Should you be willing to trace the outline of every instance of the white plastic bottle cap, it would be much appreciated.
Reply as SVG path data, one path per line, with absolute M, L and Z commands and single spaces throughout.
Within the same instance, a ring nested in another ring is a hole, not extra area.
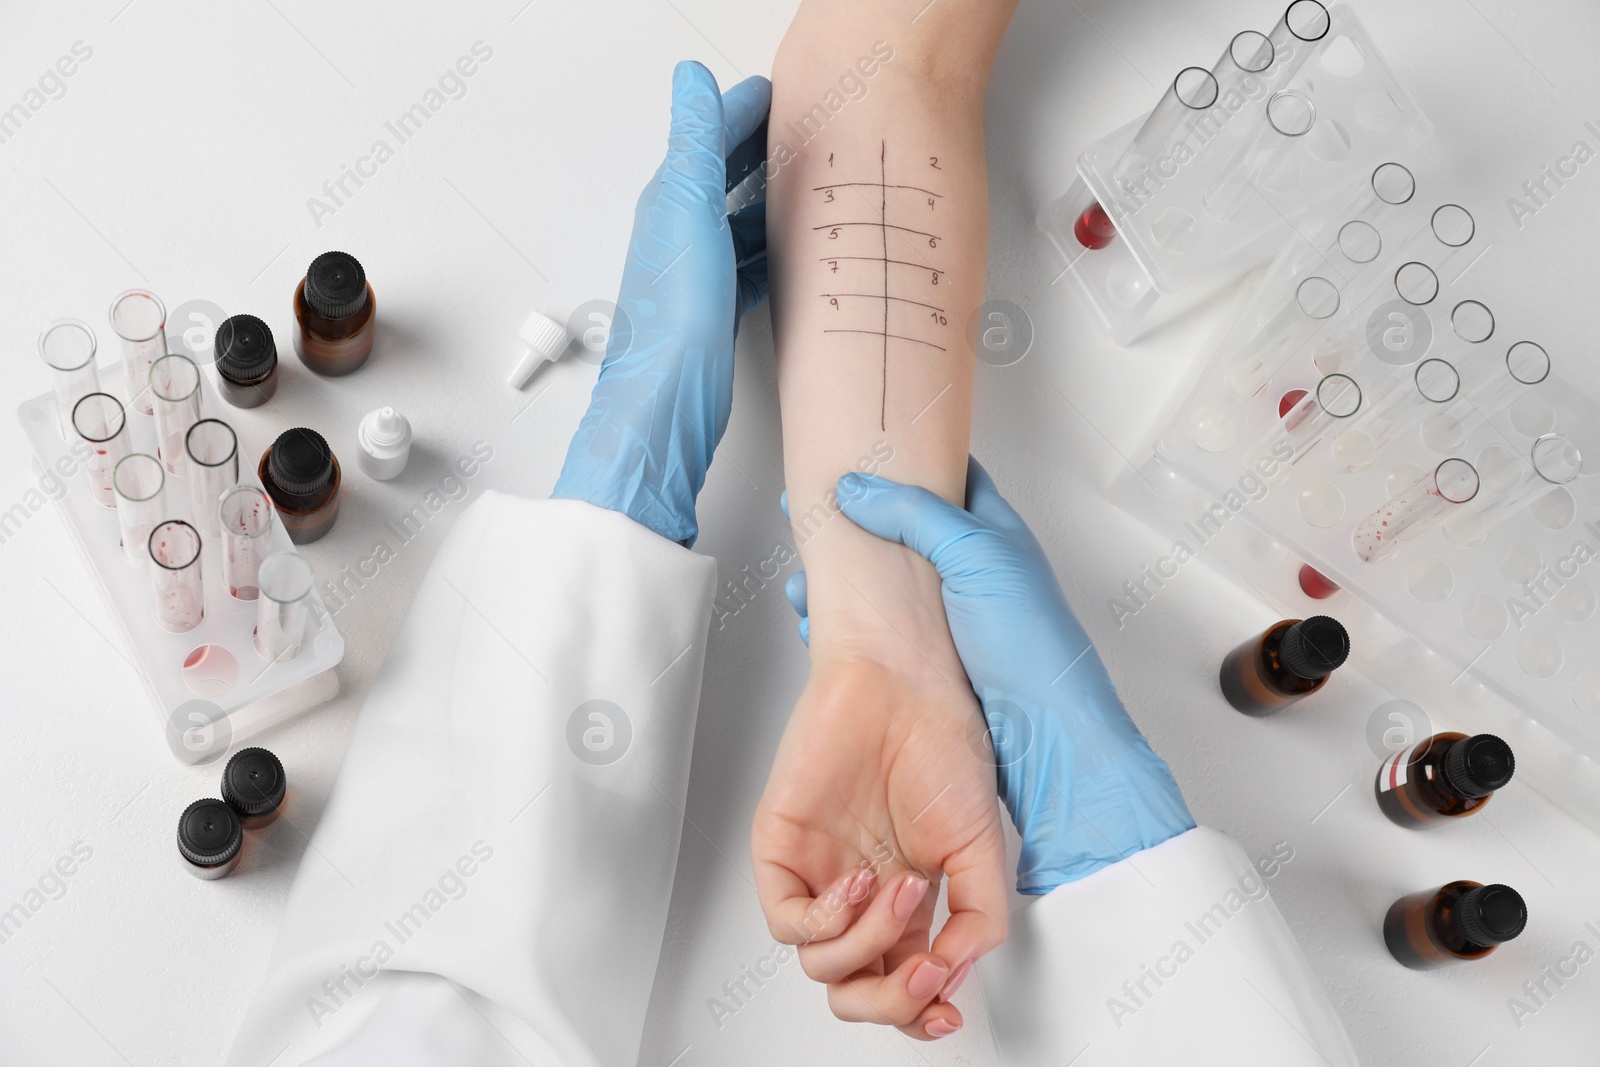
M 368 413 L 358 426 L 359 462 L 364 472 L 376 480 L 388 480 L 398 476 L 407 464 L 413 435 L 409 420 L 392 407 L 386 406 Z
M 521 388 L 541 364 L 557 359 L 571 342 L 571 336 L 564 326 L 535 310 L 530 313 L 518 332 L 519 338 L 524 346 L 524 350 L 508 377 L 508 382 L 514 388 Z

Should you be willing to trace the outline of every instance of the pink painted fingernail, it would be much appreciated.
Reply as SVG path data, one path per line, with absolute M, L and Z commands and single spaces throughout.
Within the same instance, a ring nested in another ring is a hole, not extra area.
M 925 1031 L 931 1038 L 942 1038 L 958 1032 L 960 1024 L 953 1024 L 942 1018 L 936 1018 L 925 1024 Z
M 846 899 L 850 905 L 860 904 L 870 893 L 876 881 L 876 872 L 872 867 L 864 868 L 852 878 Z
M 972 968 L 973 963 L 970 959 L 958 965 L 937 998 L 941 1002 L 948 1002 L 954 996 Z
M 914 1000 L 924 1000 L 930 998 L 939 988 L 948 973 L 946 966 L 934 960 L 925 960 L 914 969 L 908 981 L 907 988 L 908 995 Z
M 893 905 L 893 914 L 897 921 L 902 922 L 907 921 L 920 903 L 929 888 L 928 880 L 919 876 L 912 876 L 904 881 L 896 893 Z

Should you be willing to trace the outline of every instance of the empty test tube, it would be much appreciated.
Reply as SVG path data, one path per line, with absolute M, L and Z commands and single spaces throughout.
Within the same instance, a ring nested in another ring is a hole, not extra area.
M 1476 231 L 1475 220 L 1469 211 L 1458 204 L 1446 203 L 1435 208 L 1430 217 L 1430 229 L 1438 241 L 1450 248 L 1464 247 L 1474 238 Z
M 311 615 L 312 568 L 304 558 L 292 552 L 280 552 L 265 558 L 260 567 L 257 623 L 254 640 L 256 650 L 264 659 L 274 663 L 294 658 L 301 650 L 308 632 Z
M 223 494 L 239 482 L 239 467 L 237 437 L 231 427 L 223 421 L 213 418 L 199 420 L 190 427 L 185 436 L 191 504 L 195 524 L 204 535 L 213 536 L 219 533 L 218 507 Z
M 270 552 L 272 519 L 275 511 L 269 496 L 261 490 L 251 486 L 237 486 L 225 492 L 218 507 L 219 522 L 222 537 L 223 577 L 229 596 L 240 601 L 252 601 L 258 598 L 258 573 L 263 561 Z
M 113 481 L 123 557 L 133 567 L 144 567 L 149 560 L 148 541 L 152 530 L 162 518 L 165 509 L 163 498 L 165 471 L 159 460 L 145 453 L 131 453 L 120 460 L 113 469 Z
M 1235 35 L 1213 69 L 1213 75 L 1217 79 L 1220 92 L 1225 93 L 1235 88 L 1251 76 L 1263 73 L 1274 63 L 1276 49 L 1268 35 L 1252 30 L 1244 30 Z
M 75 405 L 83 397 L 99 390 L 96 356 L 97 341 L 92 329 L 85 323 L 72 319 L 60 319 L 47 326 L 38 339 L 39 356 L 52 371 L 52 387 L 56 403 L 58 428 L 64 440 L 71 441 L 76 437 L 71 421 Z
M 1303 137 L 1313 128 L 1316 118 L 1315 106 L 1309 97 L 1297 90 L 1281 88 L 1267 99 L 1264 110 L 1264 120 L 1236 151 L 1234 157 L 1222 169 L 1222 174 L 1201 197 L 1208 213 L 1221 222 L 1230 222 L 1237 217 L 1252 197 L 1257 196 Z
M 1146 196 L 1162 186 L 1165 181 L 1151 171 L 1152 165 L 1173 153 L 1174 148 L 1187 141 L 1194 134 L 1188 123 L 1215 105 L 1219 97 L 1217 80 L 1213 72 L 1192 65 L 1179 71 L 1113 169 L 1114 182 L 1128 192 L 1142 191 Z
M 1354 379 L 1340 372 L 1323 376 L 1314 389 L 1297 400 L 1283 416 L 1263 451 L 1278 456 L 1277 446 L 1287 442 L 1291 453 L 1283 462 L 1283 476 L 1333 429 L 1357 413 L 1362 403 L 1361 389 Z
M 1450 317 L 1452 333 L 1458 338 L 1466 343 L 1475 345 L 1487 341 L 1494 332 L 1496 323 L 1492 311 L 1480 301 L 1468 299 L 1460 301 L 1453 306 Z
M 1312 50 L 1310 46 L 1326 36 L 1331 26 L 1331 18 L 1326 8 L 1316 0 L 1293 0 L 1272 30 L 1266 35 L 1274 50 L 1276 66 L 1269 72 L 1275 83 L 1283 84 L 1298 71 L 1310 57 Z
M 1491 464 L 1484 468 L 1480 493 L 1471 506 L 1454 512 L 1445 521 L 1444 531 L 1447 538 L 1464 548 L 1479 544 L 1491 528 L 1530 507 L 1549 493 L 1577 480 L 1583 470 L 1583 457 L 1577 445 L 1563 434 L 1550 433 L 1538 437 L 1529 448 L 1526 458 L 1503 464 Z
M 105 507 L 116 507 L 117 503 L 113 474 L 116 465 L 131 452 L 130 437 L 125 410 L 119 401 L 108 393 L 96 392 L 79 399 L 72 410 L 72 424 L 76 435 L 93 450 L 85 464 L 85 471 L 93 498 Z
M 1227 373 L 1228 384 L 1236 394 L 1247 397 L 1255 395 L 1267 386 L 1272 378 L 1293 355 L 1309 343 L 1321 325 L 1337 314 L 1344 302 L 1339 289 L 1331 280 L 1319 275 L 1306 275 L 1296 284 L 1293 299 L 1284 302 L 1264 318 L 1260 325 L 1240 346 Z
M 201 563 L 202 540 L 198 531 L 188 523 L 180 520 L 169 520 L 154 526 L 148 542 L 149 554 L 154 565 L 151 569 L 155 617 L 159 626 L 171 633 L 186 633 L 199 626 L 204 616 L 204 594 Z
M 1476 467 L 1462 458 L 1448 458 L 1356 525 L 1352 532 L 1352 542 L 1359 558 L 1366 562 L 1378 562 L 1391 558 L 1403 541 L 1420 535 L 1456 508 L 1472 500 L 1478 493 L 1480 482 Z
M 1396 161 L 1386 161 L 1375 167 L 1366 183 L 1359 188 L 1333 217 L 1341 219 L 1343 225 L 1353 221 L 1367 222 L 1386 213 L 1389 207 L 1403 205 L 1412 199 L 1416 191 L 1415 177 L 1409 169 Z M 1356 256 L 1355 262 L 1367 261 Z
M 1554 486 L 1564 485 L 1575 481 L 1583 471 L 1583 457 L 1577 445 L 1562 434 L 1548 433 L 1537 438 L 1529 450 L 1529 470 L 1519 485 L 1508 491 L 1502 498 L 1506 505 L 1514 509 L 1542 495 Z
M 188 469 L 185 441 L 188 431 L 201 417 L 201 377 L 199 369 L 187 356 L 174 354 L 162 356 L 151 365 L 149 391 L 154 407 L 159 455 L 169 475 L 186 478 Z
M 1468 391 L 1466 400 L 1486 416 L 1494 414 L 1514 404 L 1527 394 L 1528 390 L 1549 378 L 1552 368 L 1551 360 L 1546 350 L 1535 342 L 1523 340 L 1510 345 L 1503 361 L 1499 361 L 1486 376 Z
M 143 415 L 153 414 L 153 404 L 149 392 L 149 372 L 154 363 L 167 353 L 164 330 L 166 311 L 160 299 L 148 291 L 135 289 L 120 294 L 112 303 L 109 314 L 111 326 L 121 341 L 128 394 L 130 398 L 129 405 Z
M 1243 134 L 1242 129 L 1253 124 L 1254 112 L 1242 108 L 1242 101 L 1263 95 L 1261 78 L 1274 62 L 1275 50 L 1268 36 L 1252 29 L 1235 34 L 1212 69 L 1220 106 L 1189 116 L 1183 126 L 1195 136 L 1189 147 L 1197 153 L 1219 141 L 1237 141 Z
M 1333 443 L 1335 459 L 1348 471 L 1365 470 L 1372 466 L 1382 448 L 1397 435 L 1422 421 L 1430 412 L 1455 399 L 1460 391 L 1460 376 L 1452 365 L 1443 359 L 1429 358 L 1417 364 L 1408 381 L 1393 383 L 1382 400 L 1369 406 Z

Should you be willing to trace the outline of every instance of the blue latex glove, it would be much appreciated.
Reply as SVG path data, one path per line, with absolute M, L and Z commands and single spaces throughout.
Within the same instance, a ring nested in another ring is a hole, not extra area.
M 759 131 L 762 144 L 772 88 L 766 78 L 748 78 L 721 96 L 712 73 L 696 62 L 682 62 L 674 70 L 671 129 L 666 159 L 639 199 L 613 329 L 589 407 L 572 440 L 552 497 L 583 500 L 627 515 L 670 540 L 692 545 L 698 533 L 694 504 L 731 412 L 735 331 L 739 317 L 767 297 L 767 273 L 764 201 L 727 215 L 725 194 L 740 175 L 730 171 L 726 158 Z
M 1017 890 L 1038 896 L 1196 826 L 1167 764 L 1155 754 L 1126 712 L 1099 657 L 1065 599 L 1041 546 L 977 461 L 970 460 L 964 511 L 927 490 L 853 472 L 840 478 L 836 489 L 843 513 L 866 531 L 911 548 L 934 564 L 942 580 L 942 597 L 955 646 L 985 714 L 994 746 L 1000 792 L 1022 840 Z M 804 573 L 792 576 L 785 590 L 800 615 L 806 614 Z

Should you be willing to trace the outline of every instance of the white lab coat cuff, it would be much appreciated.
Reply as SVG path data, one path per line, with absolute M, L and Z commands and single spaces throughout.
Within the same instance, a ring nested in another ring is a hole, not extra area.
M 1276 1067 L 1347 1067 L 1358 1063 L 1342 1024 L 1268 892 L 1270 881 L 1294 855 L 1283 842 L 1253 863 L 1238 844 L 1225 834 L 1201 826 L 1068 884 L 1012 912 L 1009 940 L 978 965 L 994 1035 L 1005 1067 L 1125 1065 L 1179 1062 L 1190 1064 L 1272 1064 Z

